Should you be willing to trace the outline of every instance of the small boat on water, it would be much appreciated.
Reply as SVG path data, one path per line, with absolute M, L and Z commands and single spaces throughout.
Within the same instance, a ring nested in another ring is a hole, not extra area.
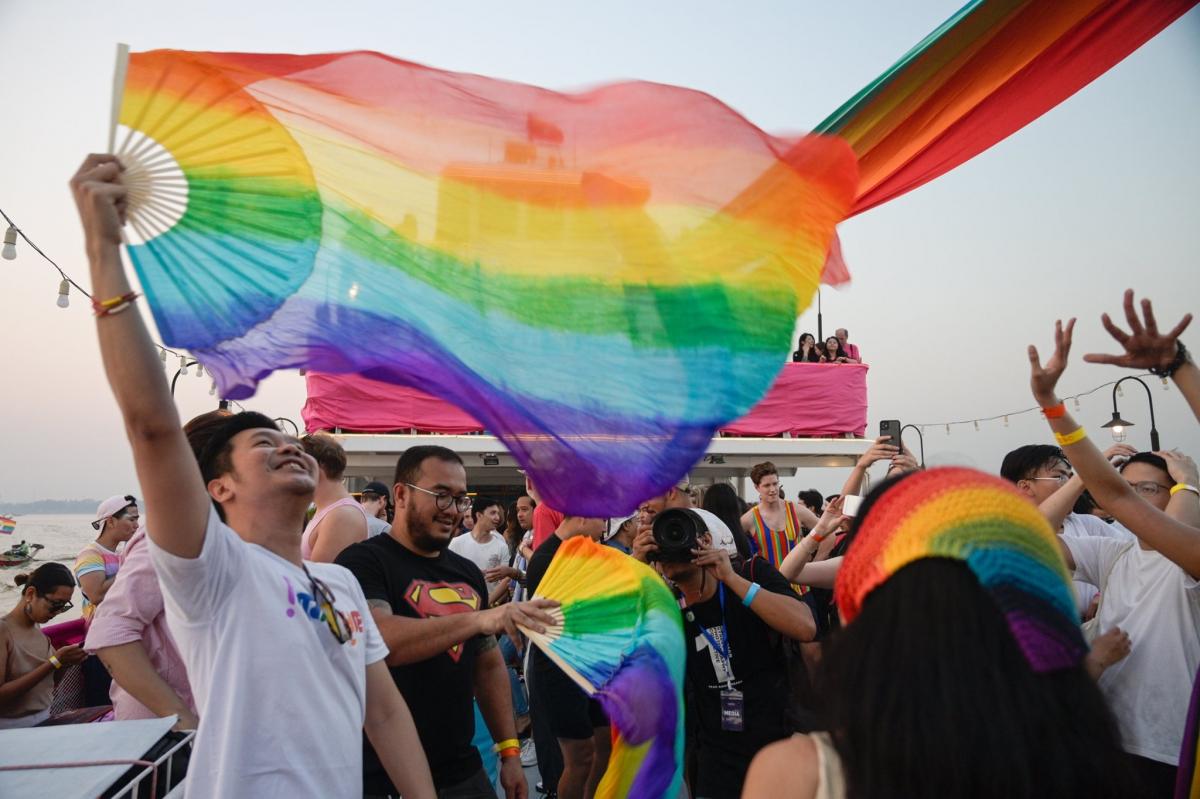
M 44 549 L 43 545 L 35 543 L 30 544 L 22 540 L 20 543 L 12 546 L 6 551 L 0 553 L 0 567 L 8 567 L 21 565 L 33 559 L 39 550 Z

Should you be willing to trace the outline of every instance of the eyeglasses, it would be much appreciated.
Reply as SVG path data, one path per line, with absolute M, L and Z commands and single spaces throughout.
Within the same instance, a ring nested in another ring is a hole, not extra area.
M 69 600 L 52 600 L 46 599 L 48 605 L 50 610 L 51 614 L 56 615 L 73 608 L 73 602 Z
M 1068 473 L 1064 473 L 1048 477 L 1031 477 L 1026 479 L 1033 480 L 1045 480 L 1054 481 L 1061 485 L 1065 484 L 1071 479 L 1072 475 Z
M 334 604 L 335 598 L 331 590 L 321 581 L 311 575 L 306 566 L 301 565 L 310 582 L 314 597 L 322 612 L 323 619 L 339 644 L 344 644 L 352 639 L 352 632 L 349 622 L 343 613 L 335 608 Z
M 448 510 L 453 504 L 459 512 L 467 512 L 472 506 L 473 500 L 469 495 L 455 496 L 448 493 L 441 493 L 432 491 L 410 483 L 405 483 L 406 486 L 435 497 L 435 502 L 439 510 Z
M 1156 496 L 1160 491 L 1169 491 L 1170 487 L 1151 481 L 1142 481 L 1135 483 L 1127 483 L 1140 495 L 1150 497 Z

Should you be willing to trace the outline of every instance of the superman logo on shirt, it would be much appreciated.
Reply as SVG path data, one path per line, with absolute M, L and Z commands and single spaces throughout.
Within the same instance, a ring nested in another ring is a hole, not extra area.
M 405 592 L 405 599 L 421 618 L 439 617 L 478 610 L 481 604 L 481 600 L 478 594 L 469 584 L 415 579 L 409 585 Z M 456 662 L 461 658 L 464 644 L 458 643 L 447 650 L 447 654 Z

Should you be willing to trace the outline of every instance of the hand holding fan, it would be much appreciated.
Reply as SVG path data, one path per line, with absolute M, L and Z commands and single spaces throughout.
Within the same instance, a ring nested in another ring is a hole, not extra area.
M 550 612 L 560 622 L 542 635 L 523 628 L 523 633 L 605 709 L 616 732 L 609 765 L 595 795 L 600 798 L 633 797 L 644 799 L 678 796 L 681 784 L 684 735 L 682 690 L 686 653 L 679 607 L 670 590 L 656 573 L 639 561 L 583 536 L 564 541 L 538 588 L 537 597 L 556 600 L 561 605 Z

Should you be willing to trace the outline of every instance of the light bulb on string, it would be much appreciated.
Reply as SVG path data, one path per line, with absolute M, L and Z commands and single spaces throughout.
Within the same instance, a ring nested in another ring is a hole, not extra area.
M 1118 397 L 1123 397 L 1123 390 L 1119 384 L 1116 388 L 1116 393 Z
M 1164 377 L 1163 376 L 1162 381 L 1163 391 L 1169 391 L 1170 387 L 1168 378 Z
M 167 361 L 168 354 L 166 348 L 160 348 L 160 360 L 164 365 Z
M 69 289 L 70 285 L 68 280 L 62 278 L 58 291 L 58 297 L 55 304 L 60 308 L 65 308 L 69 307 Z
M 185 376 L 189 374 L 188 370 L 187 359 L 185 356 L 180 356 L 179 362 L 180 364 L 179 373 Z
M 1074 409 L 1078 412 L 1081 408 L 1081 404 L 1078 397 L 1074 397 Z
M 977 420 L 975 421 L 974 422 L 974 428 L 976 432 L 980 432 L 980 425 L 978 420 Z
M 951 435 L 950 434 L 950 425 L 946 423 L 945 427 L 945 431 L 947 436 Z
M 3 247 L 0 251 L 0 256 L 7 260 L 14 260 L 17 254 L 15 244 L 16 246 L 18 231 L 11 223 L 4 234 Z
M 1006 414 L 1003 418 L 1003 424 L 1005 428 L 1009 427 L 1009 418 Z
M 196 365 L 196 373 L 197 377 L 203 377 L 204 373 L 204 369 L 202 364 L 198 363 Z
M 211 385 L 209 392 L 209 396 L 216 396 L 217 386 L 214 380 Z

